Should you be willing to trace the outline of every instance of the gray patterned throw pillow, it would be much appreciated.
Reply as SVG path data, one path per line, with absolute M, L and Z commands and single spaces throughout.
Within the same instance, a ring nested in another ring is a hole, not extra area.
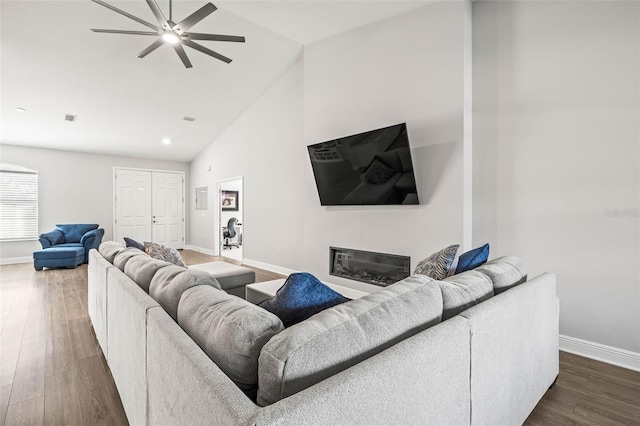
M 169 262 L 182 267 L 186 267 L 186 265 L 181 257 L 179 252 L 174 248 L 165 246 L 157 243 L 149 242 L 144 242 L 144 251 L 152 258 L 161 260 Z
M 419 263 L 416 267 L 414 273 L 417 274 L 425 275 L 436 280 L 442 280 L 448 276 L 448 273 L 455 258 L 456 253 L 460 245 L 452 245 L 433 254 Z

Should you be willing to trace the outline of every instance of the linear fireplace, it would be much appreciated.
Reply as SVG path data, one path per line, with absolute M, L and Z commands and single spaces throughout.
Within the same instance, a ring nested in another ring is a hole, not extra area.
M 385 287 L 403 279 L 410 275 L 410 257 L 397 255 L 342 248 L 334 247 L 330 247 L 330 274 L 336 276 Z

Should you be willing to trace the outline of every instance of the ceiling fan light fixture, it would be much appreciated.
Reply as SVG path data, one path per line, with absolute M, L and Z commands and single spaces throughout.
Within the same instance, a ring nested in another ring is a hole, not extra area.
M 171 32 L 164 32 L 162 36 L 163 40 L 168 43 L 173 44 L 179 43 L 180 39 L 175 33 Z
M 145 0 L 157 19 L 158 25 L 153 24 L 146 21 L 107 3 L 103 0 L 90 0 L 130 19 L 151 28 L 153 31 L 116 30 L 112 29 L 91 29 L 91 31 L 99 33 L 157 36 L 159 38 L 138 54 L 138 58 L 143 58 L 165 44 L 171 44 L 186 68 L 192 68 L 192 65 L 185 51 L 183 46 L 189 47 L 226 63 L 231 63 L 231 59 L 195 42 L 194 40 L 230 42 L 245 42 L 245 37 L 228 35 L 187 32 L 190 28 L 201 21 L 215 11 L 217 7 L 209 2 L 176 24 L 172 18 L 172 1 L 169 0 L 169 19 L 167 20 L 155 0 Z

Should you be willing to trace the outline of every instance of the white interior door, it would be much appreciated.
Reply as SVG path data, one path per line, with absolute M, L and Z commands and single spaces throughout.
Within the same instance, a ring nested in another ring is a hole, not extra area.
M 152 241 L 152 233 L 151 186 L 152 182 L 151 177 L 151 172 L 145 171 L 122 169 L 115 169 L 115 191 L 116 195 L 115 204 L 115 215 L 114 240 L 123 243 L 123 237 L 128 237 L 140 242 L 145 241 Z
M 152 205 L 153 241 L 163 245 L 179 249 L 184 248 L 183 222 L 184 221 L 183 204 L 183 175 L 178 173 L 152 172 L 152 186 L 153 190 Z

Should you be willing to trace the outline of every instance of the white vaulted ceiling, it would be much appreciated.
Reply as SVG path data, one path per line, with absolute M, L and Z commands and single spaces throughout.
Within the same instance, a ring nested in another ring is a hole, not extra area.
M 195 32 L 246 36 L 247 43 L 201 42 L 206 46 L 234 60 L 227 64 L 186 47 L 194 68 L 186 69 L 170 46 L 164 45 L 141 60 L 136 55 L 154 41 L 154 37 L 92 33 L 89 28 L 149 30 L 142 25 L 88 0 L 62 1 L 0 0 L 0 6 L 0 143 L 9 144 L 180 161 L 191 161 L 301 57 L 303 44 L 329 36 L 424 5 L 427 1 L 404 2 L 390 1 L 212 1 L 219 9 L 191 29 Z M 110 4 L 155 24 L 155 18 L 144 0 L 106 1 Z M 173 0 L 173 19 L 177 22 L 202 6 L 207 1 Z M 169 0 L 162 0 L 157 3 L 168 16 Z M 65 121 L 65 114 L 77 115 L 76 122 Z M 162 138 L 170 138 L 172 143 L 166 146 L 161 143 Z M 195 118 L 194 122 L 182 120 L 186 116 Z M 25 112 L 16 111 L 17 107 L 25 108 Z

